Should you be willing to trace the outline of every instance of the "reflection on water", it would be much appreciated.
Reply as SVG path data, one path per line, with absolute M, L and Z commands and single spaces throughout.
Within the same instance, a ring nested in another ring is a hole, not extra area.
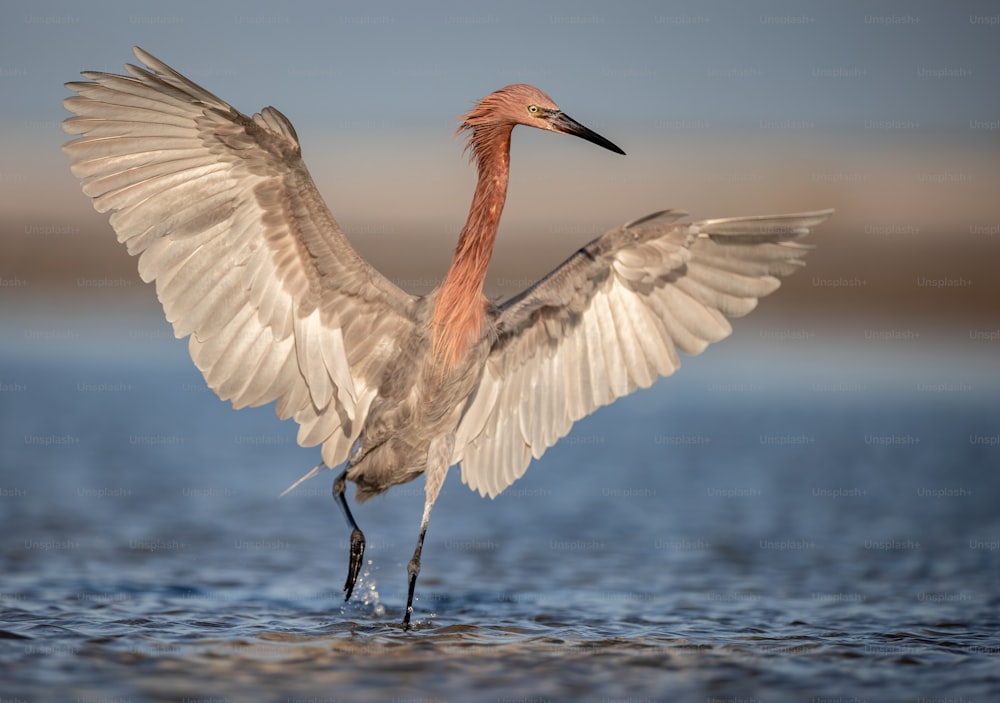
M 688 365 L 679 376 L 587 420 L 496 501 L 481 500 L 451 475 L 431 520 L 417 595 L 415 633 L 399 630 L 407 564 L 422 508 L 422 485 L 416 481 L 357 508 L 356 516 L 369 537 L 368 564 L 353 601 L 341 602 L 349 536 L 330 498 L 331 473 L 311 480 L 282 500 L 275 496 L 314 462 L 316 453 L 294 444 L 295 427 L 276 420 L 270 408 L 233 413 L 207 390 L 182 349 L 153 353 L 164 340 L 131 339 L 121 344 L 34 355 L 11 343 L 3 351 L 0 606 L 1 699 L 33 700 L 70 698 L 284 700 L 712 699 L 809 700 L 993 699 L 998 691 L 1000 541 L 998 407 L 974 379 L 992 369 L 963 368 L 962 387 L 915 362 L 818 380 L 809 361 L 730 351 Z

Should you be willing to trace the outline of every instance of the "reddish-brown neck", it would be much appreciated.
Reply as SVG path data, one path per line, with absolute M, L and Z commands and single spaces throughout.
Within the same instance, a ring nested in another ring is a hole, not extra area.
M 451 265 L 437 292 L 432 320 L 433 352 L 437 361 L 447 368 L 456 365 L 470 344 L 478 340 L 482 333 L 486 300 L 482 292 L 506 195 L 509 173 L 509 154 L 512 125 L 483 125 L 476 128 L 470 143 L 478 169 L 478 180 L 466 225 L 461 232 Z

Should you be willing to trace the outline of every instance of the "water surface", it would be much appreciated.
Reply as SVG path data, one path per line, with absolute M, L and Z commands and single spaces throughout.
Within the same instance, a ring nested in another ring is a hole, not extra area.
M 500 498 L 484 501 L 451 474 L 431 520 L 417 592 L 414 632 L 400 630 L 406 575 L 422 507 L 422 481 L 402 486 L 354 511 L 369 540 L 366 569 L 354 600 L 342 603 L 348 532 L 330 498 L 331 473 L 312 480 L 284 499 L 276 495 L 315 463 L 318 452 L 295 446 L 295 426 L 277 421 L 270 407 L 234 413 L 207 389 L 183 348 L 155 326 L 147 333 L 125 326 L 60 341 L 65 328 L 20 327 L 2 346 L 0 478 L 0 700 L 19 700 L 708 700 L 810 701 L 995 700 L 1000 690 L 1000 493 L 996 364 L 989 359 L 939 365 L 933 356 L 908 360 L 847 353 L 820 360 L 798 348 L 747 340 L 687 362 L 680 375 L 584 421 Z

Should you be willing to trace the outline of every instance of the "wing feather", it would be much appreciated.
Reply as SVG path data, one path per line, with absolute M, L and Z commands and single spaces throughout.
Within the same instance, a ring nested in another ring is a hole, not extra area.
M 157 294 L 177 337 L 190 336 L 189 351 L 209 386 L 236 408 L 275 402 L 278 415 L 300 423 L 299 441 L 323 445 L 323 460 L 332 467 L 344 460 L 364 421 L 387 363 L 397 355 L 397 341 L 414 328 L 415 300 L 374 270 L 351 246 L 323 202 L 304 164 L 295 130 L 282 114 L 269 106 L 250 118 L 137 47 L 135 56 L 149 68 L 126 65 L 127 76 L 85 71 L 85 81 L 66 84 L 76 94 L 63 102 L 74 115 L 64 122 L 64 131 L 78 137 L 64 146 L 71 168 L 99 212 L 112 211 L 110 222 L 131 255 L 138 255 L 142 280 L 155 281 Z
M 481 381 L 457 430 L 454 462 L 461 462 L 463 482 L 484 495 L 495 496 L 523 474 L 531 461 L 568 432 L 575 421 L 639 387 L 649 387 L 657 377 L 673 373 L 680 365 L 678 350 L 695 355 L 733 331 L 727 318 L 748 314 L 760 298 L 778 289 L 779 278 L 802 266 L 801 258 L 810 248 L 793 241 L 830 216 L 831 210 L 786 215 L 718 219 L 689 223 L 676 223 L 683 213 L 669 210 L 644 217 L 598 237 L 529 289 L 502 305 L 496 321 L 497 335 Z

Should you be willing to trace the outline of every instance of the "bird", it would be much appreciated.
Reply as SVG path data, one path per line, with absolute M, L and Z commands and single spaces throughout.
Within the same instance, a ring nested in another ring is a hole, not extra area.
M 622 156 L 622 148 L 567 116 L 540 88 L 514 83 L 485 96 L 460 118 L 459 129 L 479 179 L 448 270 L 435 290 L 421 296 L 402 290 L 357 253 L 328 209 L 303 161 L 299 139 L 290 121 L 273 106 L 247 116 L 137 46 L 133 54 L 143 65 L 125 64 L 126 75 L 84 70 L 84 81 L 69 82 L 63 129 L 76 137 L 62 147 L 97 212 L 111 212 L 110 224 L 154 289 L 177 338 L 188 337 L 189 354 L 210 388 L 235 409 L 274 403 L 278 417 L 296 421 L 300 446 L 320 446 L 321 462 L 287 490 L 325 470 L 343 466 L 331 490 L 351 532 L 345 600 L 350 600 L 364 556 L 365 538 L 345 498 L 347 481 L 354 482 L 359 503 L 423 475 L 425 497 L 415 550 L 407 565 L 408 591 L 401 627 L 408 631 L 429 517 L 450 467 L 460 466 L 461 481 L 485 497 L 495 498 L 586 415 L 678 369 L 679 351 L 694 356 L 733 331 L 727 318 L 746 315 L 800 265 L 810 247 L 798 241 L 832 214 L 832 210 L 685 221 L 687 212 L 665 209 L 607 230 L 528 288 L 506 300 L 488 300 L 483 290 L 508 186 L 511 134 L 520 125 L 578 137 Z

